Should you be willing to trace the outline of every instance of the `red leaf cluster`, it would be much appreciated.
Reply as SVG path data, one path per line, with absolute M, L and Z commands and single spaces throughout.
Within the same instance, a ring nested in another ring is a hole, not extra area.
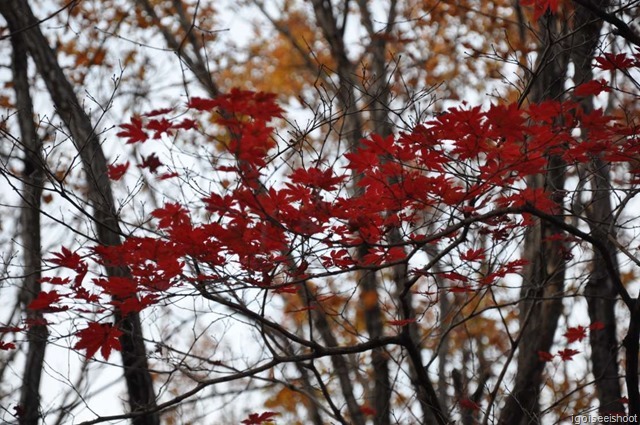
M 283 111 L 278 105 L 273 94 L 269 93 L 241 90 L 234 88 L 229 93 L 219 96 L 214 99 L 193 98 L 187 103 L 188 107 L 201 111 L 217 112 L 216 123 L 229 129 L 230 137 L 228 149 L 238 160 L 244 163 L 241 168 L 248 167 L 245 171 L 250 173 L 253 167 L 267 164 L 264 159 L 267 153 L 274 145 L 271 135 L 272 129 L 266 124 L 273 119 L 282 116 Z
M 158 302 L 165 292 L 185 283 L 204 284 L 247 285 L 280 293 L 296 293 L 300 281 L 365 269 L 377 269 L 417 260 L 427 244 L 450 243 L 460 237 L 470 224 L 498 245 L 515 231 L 531 224 L 536 213 L 557 214 L 566 206 L 563 194 L 528 186 L 528 177 L 546 171 L 551 156 L 563 161 L 570 167 L 586 163 L 597 155 L 610 162 L 627 163 L 640 156 L 636 127 L 626 126 L 598 111 L 584 112 L 576 102 L 549 101 L 520 108 L 517 104 L 492 106 L 487 109 L 457 107 L 407 132 L 383 137 L 373 134 L 362 140 L 358 149 L 341 157 L 343 168 L 332 168 L 321 161 L 293 168 L 277 185 L 270 186 L 261 178 L 267 166 L 267 153 L 274 145 L 270 120 L 283 115 L 272 94 L 235 90 L 214 99 L 191 98 L 187 106 L 197 111 L 214 114 L 214 121 L 228 130 L 230 159 L 214 170 L 236 179 L 237 185 L 225 185 L 202 196 L 202 205 L 209 215 L 203 223 L 197 222 L 198 212 L 178 202 L 169 202 L 150 213 L 158 234 L 128 237 L 120 246 L 96 246 L 91 260 L 102 266 L 126 268 L 128 276 L 93 279 L 98 295 L 81 286 L 88 266 L 80 255 L 64 247 L 47 261 L 75 272 L 76 278 L 52 277 L 41 280 L 61 287 L 72 286 L 69 295 L 55 290 L 41 293 L 28 307 L 48 312 L 58 311 L 65 296 L 99 305 L 100 310 L 119 309 L 122 314 L 138 312 Z M 415 266 L 415 278 L 434 277 L 450 281 L 442 290 L 452 292 L 471 292 L 495 283 L 510 273 L 518 273 L 526 261 L 497 260 L 486 267 L 478 267 L 489 251 L 472 248 L 463 240 L 449 255 L 461 264 L 437 273 Z M 164 116 L 173 110 L 160 108 L 123 125 L 119 135 L 133 144 L 195 126 L 195 121 L 176 122 Z M 76 348 L 86 350 L 88 358 L 100 350 L 105 357 L 118 348 L 119 326 L 91 323 L 79 333 Z M 593 95 L 610 88 L 602 79 L 576 87 L 575 95 Z M 155 174 L 163 164 L 154 152 L 142 158 L 140 166 Z M 568 343 L 584 340 L 587 328 L 579 326 L 565 331 Z M 109 177 L 117 180 L 127 171 L 128 163 L 110 166 Z M 571 360 L 578 351 L 567 348 L 555 354 L 565 361 Z M 275 413 L 252 414 L 246 421 L 268 421 Z M 556 10 L 557 1 L 534 2 L 545 10 Z M 406 326 L 416 319 L 388 320 L 390 326 Z M 343 190 L 346 181 L 354 181 L 358 188 L 352 193 Z M 555 356 L 538 351 L 540 361 L 551 361 Z M 613 57 L 617 67 L 627 66 L 627 60 Z M 573 129 L 581 128 L 588 137 L 577 138 Z M 593 331 L 602 329 L 597 321 L 588 328 Z M 299 247 L 308 247 L 312 253 L 300 253 Z M 104 303 L 102 294 L 112 298 Z M 551 236 L 562 240 L 564 234 Z

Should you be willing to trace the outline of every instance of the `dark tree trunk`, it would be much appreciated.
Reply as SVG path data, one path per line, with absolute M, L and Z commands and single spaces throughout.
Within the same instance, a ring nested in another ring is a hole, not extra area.
M 38 136 L 33 119 L 33 105 L 29 90 L 27 55 L 21 33 L 11 37 L 13 55 L 12 60 L 13 82 L 16 95 L 16 105 L 20 134 L 20 144 L 24 154 L 23 182 L 21 220 L 22 243 L 24 254 L 24 281 L 21 290 L 21 304 L 26 308 L 40 291 L 41 264 L 42 260 L 41 245 L 40 209 L 44 170 L 42 155 L 42 143 Z M 27 334 L 28 348 L 20 397 L 20 405 L 24 413 L 19 418 L 20 425 L 37 425 L 40 418 L 40 385 L 48 335 L 47 325 L 37 323 L 43 320 L 41 311 L 26 310 L 26 318 L 36 324 L 29 329 Z
M 107 173 L 107 163 L 98 138 L 94 131 L 91 121 L 82 108 L 69 82 L 57 61 L 56 55 L 43 35 L 28 3 L 20 0 L 5 0 L 0 3 L 0 12 L 6 20 L 12 34 L 19 34 L 22 38 L 26 49 L 34 61 L 38 72 L 44 81 L 59 115 L 70 132 L 87 176 L 90 198 L 93 207 L 98 241 L 104 245 L 119 245 L 121 232 L 115 209 L 113 195 Z M 124 373 L 128 391 L 130 408 L 132 412 L 152 410 L 156 407 L 155 395 L 146 357 L 146 350 L 142 334 L 140 319 L 137 314 L 130 314 L 125 317 L 117 314 L 116 320 L 123 333 L 121 340 Z M 157 411 L 145 414 L 136 415 L 133 420 L 134 425 L 159 425 L 159 416 Z M 107 273 L 111 276 L 120 276 L 127 275 L 128 271 L 120 268 L 108 268 Z
M 602 330 L 590 332 L 591 360 L 601 414 L 616 413 L 624 413 L 625 409 L 621 401 L 621 390 L 618 363 L 618 347 L 615 312 L 617 293 L 612 277 L 607 271 L 604 255 L 608 255 L 617 272 L 616 248 L 609 238 L 614 232 L 614 221 L 611 202 L 610 166 L 600 158 L 595 158 L 590 165 L 588 172 L 590 176 L 592 198 L 586 210 L 592 236 L 600 240 L 607 249 L 605 254 L 598 250 L 594 252 L 591 268 L 592 273 L 587 283 L 585 291 L 591 323 L 599 322 L 605 326 Z M 574 79 L 577 86 L 593 79 L 592 66 L 602 27 L 602 21 L 588 9 L 578 5 L 575 12 L 573 27 L 577 29 L 572 38 L 572 59 L 575 69 Z M 581 100 L 582 109 L 587 113 L 593 110 L 593 98 L 589 96 Z M 597 6 L 603 10 L 610 4 L 609 0 L 599 2 Z
M 538 351 L 549 352 L 553 343 L 554 336 L 563 307 L 562 302 L 565 277 L 565 255 L 566 249 L 563 241 L 555 239 L 549 240 L 550 236 L 563 233 L 561 229 L 550 223 L 539 222 L 529 230 L 524 245 L 524 258 L 529 262 L 524 270 L 521 300 L 519 305 L 521 330 L 518 342 L 518 356 L 516 377 L 513 389 L 507 398 L 506 403 L 499 420 L 499 424 L 520 425 L 536 424 L 540 422 L 539 395 L 542 386 L 545 363 L 538 356 Z M 563 93 L 569 53 L 559 44 L 560 24 L 555 16 L 547 15 L 540 20 L 540 32 L 543 36 L 543 42 L 540 48 L 536 71 L 531 77 L 529 98 L 533 104 L 546 100 L 560 100 Z M 529 179 L 529 186 L 536 188 L 543 188 L 553 195 L 561 206 L 565 177 L 565 165 L 558 157 L 550 157 L 548 169 L 545 173 Z

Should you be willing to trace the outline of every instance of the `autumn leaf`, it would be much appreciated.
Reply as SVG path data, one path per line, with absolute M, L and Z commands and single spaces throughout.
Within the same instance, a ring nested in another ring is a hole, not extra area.
M 290 178 L 293 183 L 298 183 L 309 186 L 314 187 L 328 191 L 335 190 L 338 184 L 345 180 L 345 176 L 338 177 L 333 175 L 332 169 L 322 170 L 316 167 L 311 167 L 306 169 L 302 168 L 297 169 L 291 174 Z
M 181 122 L 172 124 L 173 129 L 185 129 L 183 130 L 197 129 L 198 125 L 196 121 L 191 119 L 183 119 Z
M 592 95 L 596 96 L 603 92 L 611 92 L 611 88 L 609 87 L 607 82 L 603 78 L 598 80 L 594 80 L 578 85 L 574 90 L 574 94 L 577 96 L 584 97 Z
M 409 318 L 411 319 L 405 319 L 391 320 L 387 321 L 387 324 L 394 326 L 405 326 L 411 323 L 415 323 L 417 319 L 413 318 Z
M 595 58 L 596 64 L 595 66 L 603 70 L 626 69 L 635 66 L 635 61 L 627 56 L 626 54 L 622 53 L 619 54 L 605 53 L 604 56 L 600 56 Z
M 559 0 L 522 0 L 521 3 L 524 6 L 534 6 L 534 20 L 538 21 L 540 17 L 548 11 L 553 14 L 557 13 L 559 2 Z
M 480 407 L 477 403 L 466 397 L 460 399 L 459 404 L 461 408 L 469 410 L 478 410 L 481 408 Z
M 573 356 L 580 353 L 580 351 L 572 349 L 567 348 L 562 350 L 558 351 L 557 355 L 559 355 L 563 362 L 564 361 L 569 361 L 573 359 Z
M 146 126 L 147 129 L 154 131 L 153 139 L 160 139 L 161 135 L 166 133 L 167 134 L 172 134 L 171 131 L 173 127 L 171 122 L 165 118 L 160 119 L 154 119 L 149 121 Z
M 137 166 L 142 169 L 146 168 L 152 173 L 156 173 L 156 170 L 160 167 L 164 165 L 160 160 L 155 154 L 156 153 L 152 153 L 146 157 L 142 155 L 142 162 Z
M 485 257 L 484 250 L 482 249 L 473 250 L 475 249 L 470 249 L 460 255 L 461 260 L 470 262 L 483 260 Z
M 548 352 L 543 351 L 539 351 L 537 352 L 539 360 L 543 362 L 547 362 L 552 361 L 555 356 Z
M 603 322 L 597 321 L 595 322 L 593 322 L 589 327 L 590 330 L 592 331 L 596 331 L 600 330 L 605 329 L 605 325 Z
M 467 286 L 451 286 L 453 287 L 448 287 L 446 288 L 447 292 L 452 293 L 458 293 L 473 292 L 475 291 L 471 288 Z
M 273 422 L 272 418 L 280 414 L 276 412 L 267 411 L 259 414 L 257 413 L 253 413 L 249 414 L 248 418 L 241 421 L 242 424 L 247 425 L 258 425 Z
M 376 415 L 377 414 L 377 410 L 369 405 L 367 404 L 360 406 L 360 410 L 363 415 L 372 417 Z
M 197 97 L 192 97 L 187 103 L 187 107 L 195 109 L 199 111 L 209 111 L 215 108 L 219 104 L 213 99 L 208 99 Z
M 131 278 L 125 277 L 111 276 L 106 279 L 101 278 L 92 280 L 94 284 L 102 288 L 105 293 L 118 298 L 126 298 L 136 294 L 138 290 L 138 285 Z
M 98 350 L 107 361 L 112 350 L 120 351 L 121 349 L 119 338 L 123 333 L 111 324 L 103 324 L 92 322 L 86 327 L 75 335 L 80 339 L 74 346 L 75 349 L 86 350 L 85 354 L 87 358 L 92 358 Z
M 145 142 L 148 138 L 147 133 L 143 130 L 142 125 L 141 119 L 135 117 L 131 119 L 131 124 L 123 124 L 119 126 L 124 130 L 117 133 L 116 132 L 116 136 L 125 138 L 127 139 L 126 143 L 131 144 L 141 142 Z
M 54 285 L 66 285 L 71 283 L 71 279 L 68 277 L 62 277 L 56 276 L 48 277 L 50 276 L 46 276 L 39 279 L 40 283 L 48 283 Z
M 130 296 L 123 300 L 114 300 L 109 303 L 117 308 L 118 308 L 121 314 L 126 316 L 130 313 L 139 313 L 144 309 L 148 307 L 157 303 L 158 296 L 153 294 L 148 294 L 141 297 L 134 295 Z
M 11 350 L 16 348 L 15 344 L 13 343 L 8 343 L 1 340 L 0 341 L 0 350 Z
M 146 113 L 142 115 L 148 117 L 153 117 L 166 114 L 173 111 L 174 108 L 162 108 L 160 109 L 156 109 Z
M 70 250 L 63 246 L 59 253 L 53 253 L 54 257 L 47 260 L 52 263 L 58 265 L 62 267 L 71 269 L 77 272 L 81 272 L 86 270 L 87 266 L 80 256 L 77 252 L 71 252 Z
M 186 210 L 183 206 L 177 203 L 167 203 L 161 208 L 152 211 L 151 215 L 154 217 L 159 219 L 159 227 L 164 228 L 182 226 L 190 223 L 190 220 Z
M 26 308 L 32 310 L 37 310 L 50 313 L 64 311 L 70 308 L 68 306 L 56 307 L 51 305 L 61 300 L 61 295 L 56 290 L 48 291 L 41 291 L 38 295 Z
M 157 176 L 157 179 L 160 180 L 166 180 L 174 178 L 179 176 L 180 174 L 176 172 L 167 172 L 169 173 L 164 173 Z
M 130 164 L 127 160 L 127 162 L 123 164 L 112 164 L 108 166 L 107 174 L 110 179 L 114 181 L 120 180 L 124 176 Z
M 583 340 L 587 335 L 586 328 L 582 326 L 577 326 L 579 327 L 572 327 L 568 328 L 564 335 L 567 339 L 568 343 L 572 343 L 578 341 L 578 342 Z

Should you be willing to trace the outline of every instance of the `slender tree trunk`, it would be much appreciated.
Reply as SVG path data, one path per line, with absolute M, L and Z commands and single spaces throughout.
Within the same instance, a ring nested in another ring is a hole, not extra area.
M 5 0 L 0 3 L 0 11 L 13 34 L 21 34 L 26 48 L 36 65 L 36 69 L 43 79 L 57 110 L 65 125 L 69 130 L 87 175 L 90 197 L 93 208 L 98 242 L 104 245 L 119 245 L 121 233 L 114 203 L 110 182 L 107 175 L 107 163 L 98 138 L 94 131 L 91 121 L 82 108 L 69 82 L 57 61 L 56 55 L 40 30 L 37 20 L 33 14 L 28 2 L 20 0 Z M 156 404 L 152 379 L 149 371 L 139 315 L 131 314 L 124 316 L 117 314 L 116 320 L 123 334 L 120 338 L 125 378 L 128 390 L 130 408 L 132 412 L 155 408 Z M 136 416 L 133 420 L 134 425 L 159 425 L 158 412 Z M 127 270 L 121 268 L 107 267 L 108 276 L 124 276 L 128 274 Z
M 337 73 L 339 81 L 337 95 L 344 117 L 344 132 L 340 135 L 348 141 L 350 151 L 355 151 L 358 147 L 363 134 L 363 123 L 362 112 L 358 110 L 353 67 L 348 58 L 342 32 L 337 23 L 331 3 L 323 0 L 312 0 L 317 23 L 332 50 L 332 55 L 337 64 Z M 373 395 L 369 402 L 377 411 L 373 422 L 377 425 L 390 425 L 390 415 L 391 390 L 389 382 L 389 370 L 388 357 L 383 348 L 372 349 L 372 391 Z M 359 281 L 362 304 L 367 331 L 371 339 L 377 339 L 383 336 L 382 312 L 380 308 L 379 297 L 379 282 L 375 272 L 364 271 Z M 364 244 L 358 248 L 357 256 L 361 258 L 368 253 L 369 247 Z
M 595 251 L 591 267 L 591 274 L 586 286 L 585 291 L 591 323 L 599 322 L 604 325 L 604 329 L 590 332 L 591 358 L 596 389 L 601 414 L 622 413 L 626 410 L 621 402 L 621 390 L 618 363 L 618 347 L 615 311 L 617 293 L 612 278 L 607 270 L 603 253 Z M 607 247 L 607 254 L 617 270 L 616 248 L 609 238 L 614 233 L 614 226 L 611 199 L 610 166 L 600 158 L 595 158 L 591 163 L 588 171 L 591 178 L 591 188 L 592 198 L 586 210 L 591 233 Z M 575 70 L 574 80 L 576 85 L 590 81 L 593 77 L 592 66 L 602 27 L 602 21 L 586 8 L 578 6 L 575 11 L 573 28 L 577 28 L 573 36 L 571 55 Z M 593 100 L 590 95 L 581 100 L 582 109 L 587 113 L 593 111 Z M 595 4 L 604 11 L 609 4 L 610 0 L 604 0 Z
M 44 164 L 42 156 L 42 143 L 38 136 L 33 120 L 33 105 L 29 90 L 27 54 L 21 34 L 16 34 L 11 37 L 13 54 L 12 59 L 13 82 L 16 95 L 16 106 L 21 138 L 21 146 L 24 152 L 23 189 L 22 195 L 24 207 L 21 212 L 22 242 L 24 253 L 24 282 L 21 291 L 21 300 L 24 307 L 28 306 L 40 291 L 41 264 L 42 260 L 41 249 L 41 235 L 40 210 L 44 170 Z M 40 385 L 48 336 L 48 328 L 44 323 L 41 311 L 26 310 L 26 318 L 34 324 L 27 332 L 28 348 L 20 397 L 20 404 L 24 413 L 19 419 L 20 425 L 37 425 L 40 418 Z
M 526 323 L 522 329 L 518 351 L 517 371 L 514 386 L 506 401 L 499 423 L 507 425 L 539 423 L 539 395 L 543 381 L 543 372 L 546 363 L 539 358 L 538 351 L 549 352 L 553 343 L 554 336 L 563 307 L 562 300 L 565 277 L 565 255 L 566 249 L 563 241 L 554 238 L 549 240 L 550 236 L 564 233 L 561 229 L 549 223 L 538 221 L 536 225 L 529 229 L 525 242 L 524 257 L 529 262 L 524 271 L 520 306 L 520 323 Z M 531 76 L 530 100 L 535 103 L 550 99 L 559 100 L 564 92 L 564 85 L 568 61 L 568 52 L 558 43 L 559 25 L 555 16 L 547 15 L 541 19 L 541 32 L 544 42 L 540 50 L 537 66 L 537 73 Z M 559 157 L 550 157 L 547 172 L 543 175 L 538 175 L 529 180 L 529 186 L 536 188 L 545 188 L 561 206 L 565 177 L 565 165 Z M 530 320 L 524 321 L 526 316 L 530 316 Z

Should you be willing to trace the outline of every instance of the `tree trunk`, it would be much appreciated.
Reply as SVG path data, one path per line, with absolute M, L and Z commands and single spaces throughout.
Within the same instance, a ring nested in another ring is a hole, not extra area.
M 331 3 L 321 0 L 312 0 L 316 20 L 324 37 L 331 47 L 333 57 L 337 64 L 337 73 L 339 81 L 337 97 L 341 107 L 345 123 L 343 131 L 340 135 L 348 141 L 350 151 L 356 151 L 363 135 L 363 123 L 362 112 L 358 109 L 353 67 L 347 56 L 345 43 L 333 12 Z M 383 348 L 379 347 L 372 350 L 372 396 L 368 403 L 377 411 L 373 421 L 377 425 L 390 425 L 390 415 L 391 389 L 390 385 L 388 357 Z M 383 336 L 382 312 L 380 308 L 379 297 L 379 282 L 375 272 L 364 271 L 359 281 L 360 290 L 366 328 L 371 339 L 377 339 Z M 368 253 L 369 247 L 363 244 L 357 250 L 357 257 L 361 258 Z M 359 179 L 355 178 L 355 188 Z
M 33 105 L 29 90 L 27 54 L 21 34 L 16 34 L 11 37 L 13 55 L 12 60 L 13 79 L 16 96 L 16 106 L 21 138 L 20 143 L 24 153 L 23 188 L 22 195 L 24 207 L 21 212 L 21 229 L 24 254 L 24 281 L 20 296 L 22 304 L 26 308 L 40 292 L 41 262 L 42 264 L 40 210 L 43 183 L 44 165 L 42 154 L 42 143 L 38 136 L 33 120 Z M 40 385 L 49 330 L 45 324 L 41 324 L 43 317 L 41 311 L 26 310 L 26 319 L 35 324 L 27 331 L 28 348 L 20 397 L 20 405 L 24 413 L 19 418 L 20 425 L 37 425 L 40 418 Z
M 591 273 L 585 289 L 585 295 L 588 305 L 589 316 L 592 324 L 598 322 L 604 325 L 604 329 L 590 332 L 591 360 L 599 406 L 600 414 L 624 413 L 625 409 L 621 401 L 621 390 L 618 366 L 618 347 L 615 311 L 617 293 L 612 278 L 608 272 L 603 254 L 599 250 L 594 252 L 591 268 Z M 595 158 L 590 165 L 588 172 L 591 177 L 591 188 L 592 198 L 586 210 L 591 233 L 607 247 L 607 254 L 618 271 L 616 248 L 609 238 L 614 230 L 614 220 L 611 203 L 610 166 L 600 158 Z M 575 11 L 573 27 L 577 29 L 572 38 L 572 59 L 575 69 L 574 81 L 577 86 L 593 79 L 592 66 L 602 27 L 602 21 L 586 8 L 578 6 Z M 581 100 L 582 109 L 587 113 L 593 111 L 593 100 L 590 95 Z M 610 4 L 609 0 L 599 1 L 598 7 L 604 9 Z
M 550 236 L 564 233 L 561 229 L 552 224 L 538 221 L 536 225 L 530 228 L 525 239 L 524 258 L 529 262 L 524 271 L 521 293 L 520 312 L 521 333 L 519 338 L 517 372 L 513 389 L 507 398 L 506 403 L 499 420 L 499 424 L 536 424 L 540 422 L 539 413 L 539 395 L 543 381 L 543 372 L 546 363 L 539 358 L 538 351 L 550 352 L 559 317 L 563 309 L 562 299 L 565 277 L 565 255 L 566 249 L 563 241 L 555 239 L 548 240 Z M 541 32 L 544 36 L 536 68 L 537 72 L 531 76 L 530 87 L 530 99 L 533 104 L 552 99 L 559 101 L 564 91 L 564 86 L 569 54 L 559 43 L 558 36 L 561 32 L 558 28 L 559 24 L 555 16 L 547 15 L 541 18 Z M 550 157 L 548 169 L 544 175 L 538 175 L 528 181 L 531 188 L 543 188 L 552 194 L 558 204 L 562 205 L 565 165 L 559 157 Z
M 86 173 L 98 241 L 104 245 L 119 245 L 121 232 L 115 209 L 111 186 L 107 174 L 107 163 L 98 138 L 94 131 L 91 121 L 82 108 L 69 82 L 57 61 L 55 53 L 40 30 L 38 23 L 27 1 L 13 0 L 0 1 L 0 12 L 6 20 L 11 32 L 22 36 L 26 49 L 34 60 L 38 72 L 43 79 L 59 115 L 70 132 Z M 120 338 L 125 378 L 128 391 L 131 412 L 137 412 L 154 409 L 156 405 L 152 379 L 149 371 L 139 315 L 131 314 L 124 316 L 117 314 L 116 320 L 123 334 Z M 159 425 L 159 416 L 157 412 L 136 415 L 133 420 L 134 425 Z M 107 267 L 108 276 L 123 276 L 128 274 L 127 269 Z

